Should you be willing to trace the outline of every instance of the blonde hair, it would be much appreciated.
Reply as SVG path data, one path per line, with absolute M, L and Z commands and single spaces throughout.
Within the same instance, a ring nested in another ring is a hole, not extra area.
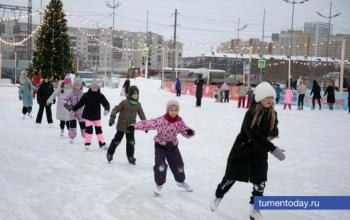
M 257 103 L 253 111 L 254 116 L 251 124 L 251 128 L 253 128 L 256 124 L 259 125 L 261 121 L 263 114 L 262 116 L 261 112 L 263 109 L 264 108 L 260 102 L 258 103 Z M 270 120 L 270 130 L 274 130 L 273 129 L 275 125 L 276 119 L 276 115 L 274 110 L 274 106 L 272 105 L 271 106 L 268 110 L 268 120 Z

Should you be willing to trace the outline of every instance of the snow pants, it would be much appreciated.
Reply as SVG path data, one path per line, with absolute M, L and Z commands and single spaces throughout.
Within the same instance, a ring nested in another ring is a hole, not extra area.
M 93 132 L 93 125 L 95 128 L 95 132 L 100 146 L 104 145 L 105 143 L 104 135 L 103 134 L 101 124 L 101 120 L 96 120 L 92 121 L 88 120 L 85 120 L 85 128 L 86 126 L 85 133 L 85 145 L 90 145 L 91 143 L 92 136 Z
M 176 146 L 169 142 L 166 146 L 155 143 L 155 164 L 153 168 L 154 172 L 154 178 L 157 185 L 163 185 L 166 181 L 166 176 L 167 168 L 169 164 L 169 166 L 173 174 L 176 181 L 178 182 L 182 182 L 185 180 L 184 165 L 182 157 L 177 145 Z M 168 164 L 166 164 L 166 160 L 167 160 Z

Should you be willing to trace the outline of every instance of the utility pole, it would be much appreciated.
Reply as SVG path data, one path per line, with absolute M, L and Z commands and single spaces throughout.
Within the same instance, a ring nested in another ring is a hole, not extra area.
M 328 70 L 328 65 L 329 49 L 330 40 L 331 24 L 331 19 L 332 19 L 342 14 L 339 12 L 333 15 L 332 14 L 332 1 L 330 4 L 329 14 L 330 15 L 326 16 L 322 14 L 318 11 L 315 13 L 322 17 L 328 19 L 328 32 L 327 41 L 326 58 L 326 65 L 325 72 L 323 73 L 327 74 Z
M 239 32 L 245 29 L 246 27 L 247 29 L 247 25 L 244 25 L 241 29 L 240 26 L 240 18 L 238 18 L 238 26 L 236 30 L 237 30 L 237 34 L 236 45 L 235 52 L 236 56 L 235 63 L 235 74 L 237 74 L 238 70 L 237 61 L 238 57 L 238 53 L 236 52 L 239 52 L 238 48 Z
M 28 0 L 28 37 L 31 34 L 32 30 L 32 0 Z M 27 59 L 30 60 L 31 60 L 32 48 L 32 39 L 28 39 L 27 44 L 28 49 L 27 54 Z
M 263 19 L 263 24 L 262 35 L 262 39 L 260 45 L 260 50 L 262 51 L 264 41 L 264 37 L 265 23 L 265 10 L 264 8 Z
M 177 9 L 175 9 L 175 13 L 174 30 L 173 47 L 173 49 L 172 53 L 173 51 L 172 55 L 173 53 L 172 60 L 172 74 L 175 75 L 175 79 L 177 76 L 177 71 L 175 71 L 175 65 L 176 61 L 175 63 L 176 49 L 176 38 L 177 22 L 177 17 L 178 13 Z
M 121 4 L 121 2 L 117 2 L 116 4 L 116 0 L 113 0 L 113 4 L 112 4 L 108 1 L 105 2 L 108 7 L 111 8 L 112 8 L 113 14 L 112 13 L 113 17 L 112 34 L 112 44 L 114 47 L 113 43 L 114 35 L 115 19 L 115 9 L 119 7 Z M 113 48 L 111 51 L 111 75 L 113 72 L 114 63 L 113 60 Z
M 150 46 L 149 41 L 150 41 L 149 36 L 150 38 L 148 31 L 148 20 L 149 12 L 147 9 L 146 22 L 146 46 L 147 52 L 145 62 L 145 77 L 147 80 L 148 76 L 148 68 L 149 52 L 149 44 Z

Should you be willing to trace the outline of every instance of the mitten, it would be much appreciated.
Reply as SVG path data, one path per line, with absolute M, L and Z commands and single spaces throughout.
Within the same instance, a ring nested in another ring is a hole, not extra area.
M 114 123 L 114 119 L 111 118 L 109 121 L 109 126 L 112 126 Z
M 187 135 L 189 136 L 193 136 L 194 135 L 194 131 L 191 129 L 186 129 Z
M 108 109 L 107 111 L 106 109 L 103 114 L 105 116 L 107 116 L 109 113 Z
M 284 155 L 285 150 L 281 149 L 277 147 L 276 146 L 275 150 L 274 150 L 271 152 L 278 160 L 283 161 L 285 158 L 285 153 Z
M 53 99 L 52 104 L 55 104 L 56 103 L 56 99 Z
M 19 100 L 22 100 L 22 98 L 23 97 L 19 96 Z

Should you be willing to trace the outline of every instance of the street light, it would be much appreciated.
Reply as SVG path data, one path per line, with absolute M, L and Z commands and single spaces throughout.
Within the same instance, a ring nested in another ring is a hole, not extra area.
M 329 14 L 330 15 L 326 16 L 322 14 L 318 11 L 315 13 L 324 18 L 328 18 L 329 22 L 328 20 L 328 29 L 327 44 L 326 61 L 325 75 L 327 73 L 328 69 L 328 65 L 329 49 L 330 33 L 331 19 L 332 19 L 342 14 L 339 12 L 333 15 L 332 14 L 332 3 L 331 1 L 330 6 Z
M 235 74 L 237 75 L 238 68 L 237 65 L 238 53 L 237 55 L 238 44 L 239 36 L 239 32 L 247 28 L 249 26 L 245 24 L 241 29 L 240 26 L 240 18 L 238 18 L 238 28 L 236 29 L 237 33 L 236 46 L 235 50 L 234 50 L 236 54 L 235 65 Z
M 115 9 L 119 7 L 121 4 L 121 2 L 117 2 L 116 4 L 116 0 L 113 0 L 113 4 L 109 1 L 105 1 L 105 2 L 108 7 L 113 9 L 113 18 L 112 35 L 112 46 L 113 44 L 114 31 L 115 19 Z M 111 73 L 113 73 L 113 64 L 114 66 L 113 59 L 113 50 L 112 48 L 111 61 Z
M 283 0 L 287 3 L 293 4 L 292 5 L 292 15 L 291 32 L 291 40 L 290 49 L 290 53 L 289 55 L 291 60 L 292 55 L 293 43 L 293 30 L 294 18 L 294 14 L 295 4 L 302 4 L 308 1 L 309 0 L 303 0 L 299 1 L 293 0 L 294 1 L 288 0 Z M 288 76 L 288 87 L 290 87 L 290 74 L 292 67 L 292 66 L 291 62 L 289 62 L 291 66 L 289 67 Z

